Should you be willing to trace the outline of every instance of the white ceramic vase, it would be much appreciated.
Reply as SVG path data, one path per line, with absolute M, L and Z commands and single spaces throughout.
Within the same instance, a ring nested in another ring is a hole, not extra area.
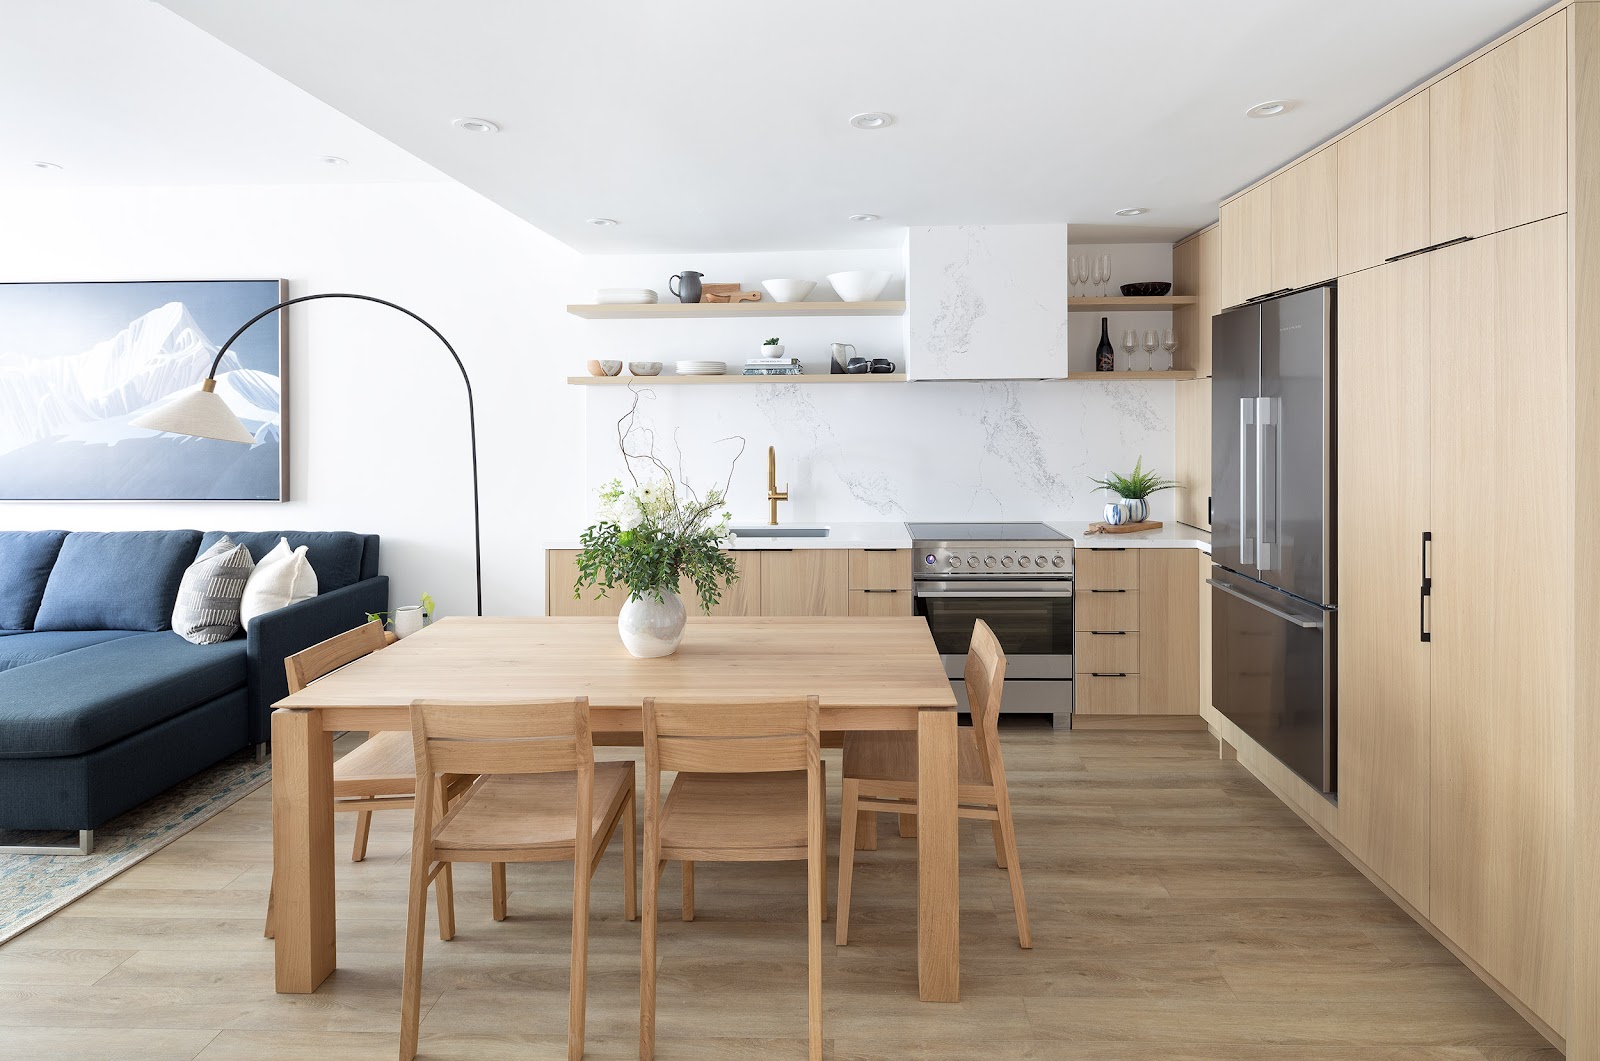
M 618 615 L 618 631 L 625 648 L 635 657 L 652 658 L 670 655 L 677 650 L 682 639 L 687 617 L 683 602 L 677 593 L 663 590 L 660 602 L 649 596 L 642 597 L 631 593 Z
M 426 617 L 420 605 L 402 606 L 396 610 L 393 616 L 392 627 L 397 638 L 403 638 L 419 631 L 424 628 Z
M 1125 507 L 1127 514 L 1126 522 L 1131 523 L 1145 522 L 1149 516 L 1149 504 L 1147 499 L 1141 498 L 1123 498 L 1121 504 Z

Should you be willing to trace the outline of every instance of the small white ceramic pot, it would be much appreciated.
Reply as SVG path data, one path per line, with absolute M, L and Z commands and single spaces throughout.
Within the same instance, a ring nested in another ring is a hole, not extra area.
M 1109 525 L 1116 526 L 1127 522 L 1127 512 L 1120 501 L 1105 502 L 1103 513 L 1103 522 Z
M 425 626 L 426 617 L 421 606 L 417 605 L 399 607 L 394 613 L 392 623 L 393 631 L 397 638 L 403 638 L 419 631 Z
M 687 617 L 683 602 L 677 593 L 663 590 L 661 600 L 657 601 L 652 597 L 631 594 L 618 615 L 618 631 L 625 648 L 635 657 L 652 658 L 670 655 L 677 650 L 682 639 Z
M 783 344 L 773 344 L 771 345 L 763 345 L 759 348 L 761 352 L 759 356 L 765 358 L 783 358 L 785 348 Z
M 1147 499 L 1139 498 L 1123 498 L 1120 503 L 1125 508 L 1127 515 L 1125 522 L 1136 523 L 1147 521 L 1149 514 L 1149 505 Z

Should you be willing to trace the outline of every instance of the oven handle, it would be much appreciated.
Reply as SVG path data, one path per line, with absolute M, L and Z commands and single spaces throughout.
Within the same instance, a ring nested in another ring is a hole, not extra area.
M 981 590 L 963 590 L 957 591 L 919 588 L 914 591 L 917 597 L 928 599 L 973 598 L 1008 599 L 1020 598 L 1067 599 L 1073 598 L 1073 591 L 1070 587 L 1063 589 L 1035 590 L 1027 589 Z

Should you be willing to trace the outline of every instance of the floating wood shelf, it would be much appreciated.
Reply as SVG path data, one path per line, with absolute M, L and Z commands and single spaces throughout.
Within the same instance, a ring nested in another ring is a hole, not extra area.
M 1162 296 L 1072 296 L 1067 299 L 1069 311 L 1088 311 L 1092 310 L 1107 311 L 1152 311 L 1196 304 L 1198 296 L 1188 295 L 1166 295 Z
M 812 374 L 793 376 L 750 376 L 734 373 L 720 376 L 666 375 L 649 377 L 624 375 L 608 377 L 580 376 L 567 377 L 567 384 L 579 386 L 618 386 L 636 384 L 642 387 L 662 385 L 763 384 L 793 383 L 820 384 L 850 383 L 871 384 L 905 382 L 907 377 L 902 373 L 844 374 Z
M 899 316 L 905 314 L 905 301 L 839 302 L 771 302 L 763 300 L 754 302 L 722 303 L 688 303 L 666 302 L 647 304 L 567 305 L 567 312 L 586 319 L 658 319 L 681 318 Z
M 1099 372 L 1093 371 L 1069 373 L 1064 381 L 1079 382 L 1104 382 L 1164 380 L 1180 381 L 1197 379 L 1197 374 L 1194 370 L 1174 369 L 1165 371 L 1125 371 Z

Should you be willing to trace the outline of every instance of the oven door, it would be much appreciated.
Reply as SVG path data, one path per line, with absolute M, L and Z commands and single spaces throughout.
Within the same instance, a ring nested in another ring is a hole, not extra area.
M 961 679 L 975 621 L 981 619 L 990 626 L 1007 657 L 1007 680 L 1072 680 L 1073 601 L 1071 580 L 993 582 L 931 581 L 918 581 L 915 586 L 915 612 L 926 619 L 949 677 Z

